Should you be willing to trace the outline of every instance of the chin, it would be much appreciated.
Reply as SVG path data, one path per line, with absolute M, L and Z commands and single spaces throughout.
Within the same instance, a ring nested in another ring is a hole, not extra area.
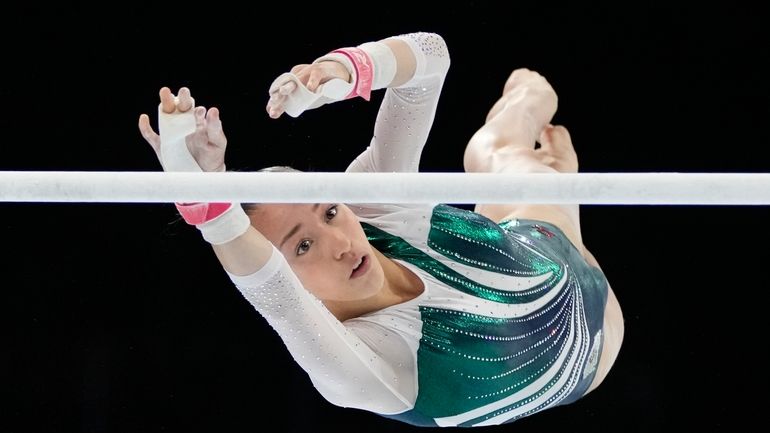
M 381 289 L 384 285 L 385 280 L 384 275 L 382 268 L 378 267 L 373 267 L 371 270 L 371 277 L 368 283 L 372 286 L 371 288 L 375 293 Z

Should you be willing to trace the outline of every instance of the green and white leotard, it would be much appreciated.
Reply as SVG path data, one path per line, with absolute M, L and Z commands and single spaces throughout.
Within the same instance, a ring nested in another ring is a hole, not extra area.
M 407 342 L 415 359 L 417 393 L 413 408 L 393 417 L 418 425 L 464 426 L 497 424 L 514 420 L 556 405 L 568 403 L 582 396 L 592 382 L 601 349 L 601 331 L 607 294 L 607 283 L 600 270 L 587 264 L 580 254 L 557 227 L 539 221 L 513 220 L 498 224 L 476 213 L 444 205 L 432 206 L 388 206 L 385 212 L 377 207 L 357 208 L 370 243 L 387 256 L 398 261 L 420 276 L 425 286 L 425 292 L 415 299 L 344 323 L 371 346 L 382 346 L 383 333 L 394 332 Z
M 608 286 L 600 270 L 589 265 L 558 228 L 540 221 L 514 220 L 498 224 L 478 214 L 443 204 L 407 205 L 349 205 L 358 216 L 372 246 L 409 269 L 423 281 L 425 291 L 415 299 L 340 323 L 300 282 L 277 248 L 264 268 L 249 276 L 229 276 L 245 297 L 278 333 L 295 360 L 307 373 L 318 391 L 334 405 L 363 409 L 412 424 L 430 426 L 481 426 L 505 423 L 580 398 L 591 383 L 601 351 L 601 333 Z M 415 171 L 434 116 L 438 97 L 450 62 L 443 38 L 427 32 L 400 36 L 411 45 L 418 60 L 417 74 L 407 85 L 386 91 L 371 144 L 350 166 L 348 171 Z

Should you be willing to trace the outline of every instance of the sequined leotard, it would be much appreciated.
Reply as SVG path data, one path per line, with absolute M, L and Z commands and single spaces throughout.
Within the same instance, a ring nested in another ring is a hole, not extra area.
M 601 348 L 601 329 L 607 293 L 606 279 L 598 269 L 589 266 L 558 228 L 540 221 L 514 220 L 498 224 L 472 212 L 440 204 L 394 205 L 351 205 L 373 246 L 414 273 L 424 282 L 424 292 L 413 300 L 340 323 L 300 282 L 277 248 L 264 268 L 249 276 L 229 276 L 246 298 L 277 331 L 298 364 L 307 372 L 317 390 L 334 405 L 364 409 L 419 426 L 479 426 L 506 423 L 542 410 L 576 400 L 584 394 L 593 379 Z M 386 91 L 370 146 L 350 165 L 348 171 L 416 171 L 450 61 L 443 40 L 432 33 L 403 35 L 418 59 L 417 75 L 403 87 Z

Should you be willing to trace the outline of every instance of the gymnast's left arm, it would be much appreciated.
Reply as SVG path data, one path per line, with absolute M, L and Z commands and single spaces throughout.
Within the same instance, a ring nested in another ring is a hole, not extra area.
M 360 45 L 374 59 L 375 81 L 373 88 L 387 87 L 375 124 L 373 135 L 369 145 L 347 168 L 346 172 L 418 172 L 421 155 L 434 121 L 439 99 L 450 64 L 450 56 L 445 40 L 438 34 L 426 32 L 417 32 L 392 37 L 377 43 L 369 43 Z
M 445 41 L 439 34 L 427 32 L 415 32 L 364 43 L 357 46 L 340 48 L 318 58 L 310 64 L 300 64 L 275 79 L 270 87 L 267 111 L 271 117 L 278 118 L 285 112 L 295 118 L 305 111 L 327 104 L 359 96 L 368 101 L 373 90 L 387 89 L 376 120 L 373 137 L 368 148 L 349 165 L 347 172 L 417 172 L 421 154 L 434 120 L 439 98 L 450 64 L 449 52 Z

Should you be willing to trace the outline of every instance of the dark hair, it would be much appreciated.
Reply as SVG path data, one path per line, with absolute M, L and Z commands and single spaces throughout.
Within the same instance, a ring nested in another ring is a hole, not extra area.
M 303 171 L 297 169 L 290 166 L 272 166 L 270 167 L 263 168 L 259 170 L 257 171 L 259 172 L 301 172 Z
M 274 166 L 267 167 L 257 170 L 259 172 L 302 172 L 302 170 L 299 170 L 290 166 L 285 166 L 280 165 Z M 247 214 L 251 211 L 255 209 L 260 203 L 241 203 L 242 207 Z

